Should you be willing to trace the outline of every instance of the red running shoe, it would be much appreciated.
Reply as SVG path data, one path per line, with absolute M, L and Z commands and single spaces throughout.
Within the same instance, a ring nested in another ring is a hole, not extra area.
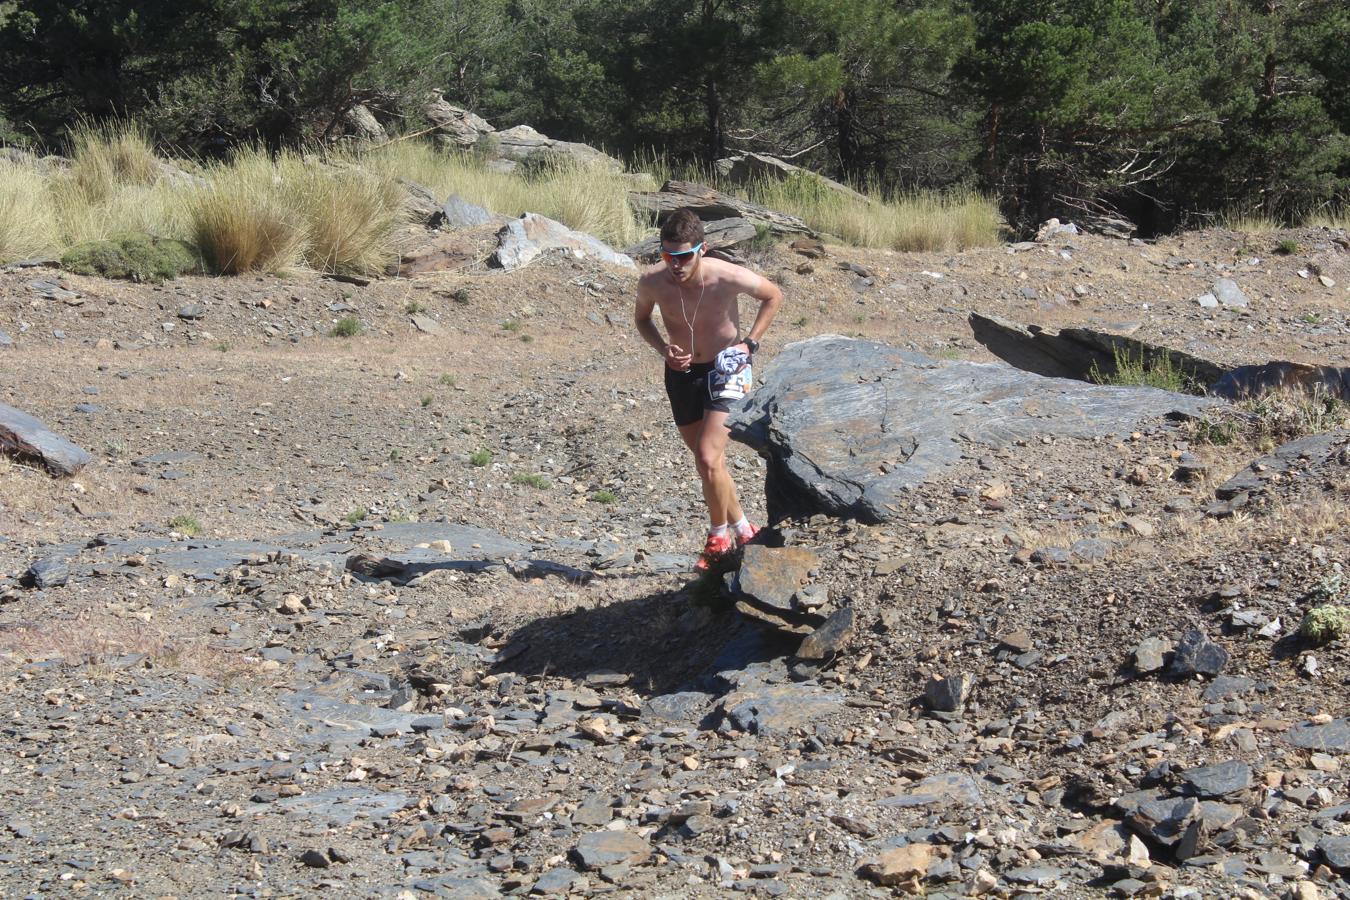
M 730 554 L 733 549 L 733 540 L 730 534 L 715 535 L 709 534 L 703 550 L 695 564 L 695 568 L 700 571 L 706 571 Z
M 748 530 L 747 534 L 743 535 L 739 532 L 736 533 L 736 544 L 738 548 L 754 542 L 757 538 L 761 529 L 752 523 L 748 523 Z

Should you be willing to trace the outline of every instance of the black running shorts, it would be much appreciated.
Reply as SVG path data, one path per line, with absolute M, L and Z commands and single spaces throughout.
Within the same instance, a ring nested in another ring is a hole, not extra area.
M 709 375 L 713 369 L 713 363 L 695 363 L 686 371 L 677 371 L 665 366 L 665 388 L 670 401 L 675 424 L 680 427 L 700 421 L 707 410 L 729 412 L 733 400 L 714 397 L 709 385 Z

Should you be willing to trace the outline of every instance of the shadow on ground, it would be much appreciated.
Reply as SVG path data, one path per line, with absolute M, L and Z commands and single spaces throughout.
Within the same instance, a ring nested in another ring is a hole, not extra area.
M 790 655 L 800 641 L 800 636 L 783 636 L 736 613 L 716 592 L 716 574 L 692 582 L 678 590 L 536 620 L 513 633 L 499 650 L 498 672 L 561 676 L 583 684 L 590 675 L 604 684 L 607 672 L 627 676 L 627 685 L 646 698 L 682 690 L 697 690 L 720 694 L 725 688 L 715 674 Z

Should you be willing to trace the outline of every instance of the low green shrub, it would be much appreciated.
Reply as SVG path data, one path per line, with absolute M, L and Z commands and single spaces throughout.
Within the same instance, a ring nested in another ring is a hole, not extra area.
M 187 274 L 200 274 L 204 269 L 201 257 L 192 245 L 179 240 L 158 238 L 143 234 L 127 234 L 108 240 L 85 242 L 70 248 L 60 257 L 63 268 L 77 274 L 157 283 Z

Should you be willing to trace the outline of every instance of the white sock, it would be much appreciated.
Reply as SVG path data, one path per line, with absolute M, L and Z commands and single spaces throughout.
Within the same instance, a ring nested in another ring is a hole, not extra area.
M 731 526 L 739 536 L 744 537 L 748 536 L 751 528 L 748 518 L 743 515 L 740 519 Z
M 724 536 L 727 534 L 728 526 L 726 523 L 721 523 L 723 524 L 711 526 L 708 531 L 709 536 L 718 537 Z

